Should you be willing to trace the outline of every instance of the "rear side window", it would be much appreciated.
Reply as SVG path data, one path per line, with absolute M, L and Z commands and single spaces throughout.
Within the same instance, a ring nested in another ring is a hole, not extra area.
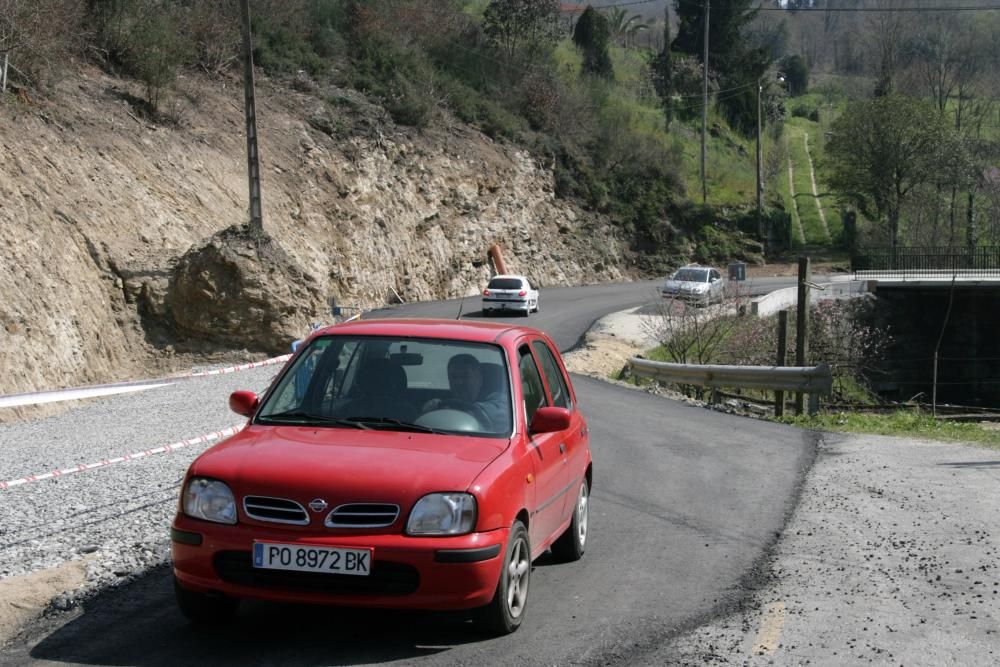
M 570 409 L 572 405 L 567 385 L 564 377 L 552 352 L 544 341 L 534 341 L 532 345 L 541 365 L 542 371 L 548 384 L 554 406 Z
M 505 290 L 522 289 L 522 283 L 520 279 L 514 278 L 493 278 L 488 284 L 488 289 L 503 289 Z
M 525 404 L 526 422 L 530 425 L 537 409 L 545 404 L 546 400 L 540 374 L 529 349 L 526 345 L 519 348 L 519 370 L 521 378 L 522 392 Z

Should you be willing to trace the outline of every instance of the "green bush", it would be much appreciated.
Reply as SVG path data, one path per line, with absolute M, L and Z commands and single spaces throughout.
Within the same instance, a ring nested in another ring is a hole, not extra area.
M 433 103 L 428 96 L 417 88 L 415 84 L 405 78 L 399 78 L 394 83 L 391 91 L 384 102 L 385 107 L 395 122 L 399 124 L 421 128 L 426 126 L 435 108 Z
M 187 45 L 176 29 L 176 22 L 168 15 L 154 13 L 138 24 L 134 32 L 136 47 L 127 52 L 126 63 L 130 71 L 146 86 L 146 99 L 154 110 L 158 108 L 163 90 L 174 82 L 181 64 L 187 56 Z
M 805 104 L 797 104 L 792 107 L 791 114 L 794 117 L 805 118 L 816 123 L 820 121 L 820 111 L 816 106 Z

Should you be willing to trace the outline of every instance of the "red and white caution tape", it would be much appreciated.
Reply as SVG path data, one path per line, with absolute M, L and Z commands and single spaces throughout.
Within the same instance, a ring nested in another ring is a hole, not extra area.
M 7 408 L 104 396 L 148 390 L 168 386 L 178 381 L 225 374 L 286 362 L 293 355 L 288 354 L 260 361 L 219 369 L 191 373 L 159 380 L 137 381 L 63 389 L 54 391 L 34 392 L 4 396 L 0 396 L 0 408 Z
M 27 483 L 49 479 L 108 466 L 115 464 L 143 458 L 158 454 L 166 453 L 187 447 L 210 442 L 234 435 L 244 429 L 247 424 L 240 424 L 225 429 L 191 439 L 187 439 L 155 448 L 100 461 L 95 463 L 77 465 L 73 467 L 25 477 L 4 482 L 0 480 L 0 490 L 22 485 Z
M 185 375 L 179 376 L 180 378 L 213 376 L 232 373 L 245 370 L 271 365 L 283 363 L 292 357 L 291 353 L 277 357 L 268 359 L 262 361 L 249 363 L 226 368 L 192 373 Z

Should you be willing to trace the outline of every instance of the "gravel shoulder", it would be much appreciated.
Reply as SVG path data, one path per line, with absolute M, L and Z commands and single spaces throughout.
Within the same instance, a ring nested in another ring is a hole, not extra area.
M 135 460 L 0 490 L 0 646 L 13 637 L 24 623 L 44 613 L 70 610 L 95 593 L 130 581 L 169 559 L 168 527 L 175 511 L 181 481 L 190 462 L 212 444 L 207 443 Z M 270 366 L 207 379 L 192 379 L 146 392 L 78 402 L 57 414 L 39 419 L 0 424 L 0 482 L 96 462 L 177 442 L 179 430 L 184 438 L 194 438 L 238 424 L 240 420 L 219 397 L 237 389 L 264 390 L 281 366 Z M 143 423 L 130 427 L 137 414 Z M 178 425 L 178 414 L 185 415 L 184 425 Z

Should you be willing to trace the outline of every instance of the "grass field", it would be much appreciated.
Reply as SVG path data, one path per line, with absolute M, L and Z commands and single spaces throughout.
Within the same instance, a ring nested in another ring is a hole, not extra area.
M 793 203 L 797 204 L 797 215 L 802 227 L 806 245 L 815 246 L 835 245 L 840 242 L 843 228 L 839 209 L 833 196 L 826 191 L 822 173 L 823 130 L 821 124 L 802 118 L 790 118 L 785 120 L 785 127 L 782 139 L 785 143 L 787 156 L 792 166 L 793 182 L 790 187 L 786 164 L 778 181 L 781 195 L 787 209 L 793 216 L 793 225 L 795 224 L 796 208 Z M 819 199 L 814 196 L 811 169 L 816 171 L 816 183 Z M 809 139 L 807 152 L 805 139 L 807 135 Z M 793 233 L 793 238 L 798 239 L 797 233 Z M 823 216 L 819 215 L 821 205 Z M 794 197 L 791 191 L 794 186 Z
M 819 93 L 812 93 L 788 100 L 787 108 L 820 109 L 820 123 L 800 117 L 786 117 L 784 131 L 779 141 L 784 142 L 794 176 L 794 199 L 789 186 L 788 163 L 784 165 L 773 182 L 765 187 L 775 188 L 793 220 L 793 245 L 803 245 L 799 232 L 799 224 L 804 234 L 804 245 L 815 248 L 835 246 L 840 242 L 843 228 L 838 206 L 833 196 L 827 193 L 821 167 L 825 132 L 832 118 L 847 102 Z M 626 111 L 631 124 L 648 136 L 649 140 L 669 147 L 682 163 L 676 165 L 686 188 L 686 195 L 693 201 L 701 202 L 701 121 L 697 114 L 690 121 L 674 120 L 668 134 L 661 103 L 647 83 L 646 56 L 641 50 L 615 48 L 610 51 L 614 68 L 616 96 L 610 103 L 610 107 Z M 754 137 L 743 137 L 731 130 L 712 105 L 709 111 L 706 166 L 708 203 L 713 205 L 752 208 L 755 204 L 756 172 Z M 568 38 L 557 46 L 555 54 L 560 77 L 578 77 L 581 55 Z M 815 169 L 819 201 L 814 195 L 810 166 Z M 691 99 L 690 108 L 699 112 L 700 99 Z M 765 136 L 764 152 L 768 153 L 771 139 Z M 825 217 L 826 227 L 820 215 L 820 205 Z M 809 138 L 807 155 L 804 138 Z

